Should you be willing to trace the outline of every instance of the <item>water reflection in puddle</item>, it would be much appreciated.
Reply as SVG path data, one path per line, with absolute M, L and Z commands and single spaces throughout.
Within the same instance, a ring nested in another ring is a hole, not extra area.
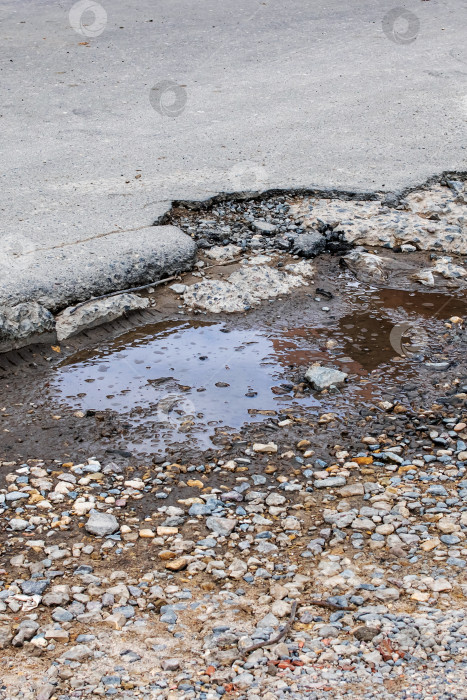
M 156 325 L 120 338 L 118 342 L 77 362 L 65 362 L 58 370 L 53 387 L 55 397 L 80 410 L 110 410 L 139 417 L 139 422 L 151 421 L 157 424 L 169 424 L 182 430 L 199 422 L 199 427 L 222 425 L 239 428 L 245 421 L 253 419 L 256 411 L 277 411 L 295 404 L 292 394 L 293 384 L 286 376 L 296 360 L 291 349 L 279 346 L 275 339 L 254 330 L 230 330 L 220 323 L 192 323 L 182 322 Z M 311 395 L 299 400 L 302 407 L 317 407 L 321 403 Z
M 348 290 L 352 295 L 352 307 L 340 306 L 340 314 L 316 318 L 316 306 L 309 305 L 305 314 L 299 312 L 292 317 L 254 326 L 241 327 L 238 318 L 232 316 L 226 324 L 217 322 L 177 321 L 152 325 L 127 334 L 102 349 L 80 353 L 65 361 L 57 369 L 49 390 L 54 401 L 79 410 L 111 411 L 124 416 L 131 431 L 126 443 L 141 452 L 149 452 L 170 442 L 196 438 L 199 443 L 210 445 L 210 438 L 217 427 L 239 428 L 247 421 L 257 420 L 259 411 L 277 414 L 286 411 L 306 411 L 316 414 L 323 408 L 323 397 L 318 398 L 308 391 L 295 397 L 294 388 L 302 370 L 315 361 L 342 368 L 354 376 L 342 396 L 349 406 L 371 398 L 372 389 L 377 387 L 383 373 L 386 381 L 411 377 L 417 371 L 407 358 L 398 358 L 389 338 L 395 323 L 408 318 L 427 327 L 455 313 L 465 314 L 465 302 L 444 295 L 387 290 Z

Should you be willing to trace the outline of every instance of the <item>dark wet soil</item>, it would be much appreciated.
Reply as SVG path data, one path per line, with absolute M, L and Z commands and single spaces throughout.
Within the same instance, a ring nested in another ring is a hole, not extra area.
M 335 444 L 341 434 L 358 436 L 360 423 L 370 420 L 387 427 L 387 417 L 377 404 L 382 399 L 428 409 L 441 395 L 454 393 L 467 380 L 465 337 L 455 328 L 446 328 L 446 320 L 453 316 L 466 317 L 466 300 L 443 292 L 423 292 L 413 289 L 377 289 L 361 284 L 339 267 L 336 257 L 317 260 L 316 284 L 288 297 L 268 302 L 246 314 L 207 316 L 203 314 L 182 313 L 170 290 L 157 292 L 160 321 L 120 334 L 117 327 L 105 342 L 83 341 L 83 348 L 62 346 L 59 353 L 48 349 L 38 350 L 36 362 L 22 362 L 0 378 L 1 460 L 40 458 L 79 461 L 92 456 L 135 464 L 182 459 L 215 458 L 227 446 L 236 445 L 240 450 L 248 439 L 273 439 L 279 421 L 293 415 L 310 428 L 323 413 L 336 413 L 336 420 L 314 432 L 317 452 L 326 455 L 327 444 Z M 314 361 L 348 372 L 348 382 L 335 393 L 316 394 L 304 381 L 304 372 Z M 294 421 L 290 434 L 291 443 L 300 438 L 300 422 Z M 395 422 L 410 420 L 402 414 Z

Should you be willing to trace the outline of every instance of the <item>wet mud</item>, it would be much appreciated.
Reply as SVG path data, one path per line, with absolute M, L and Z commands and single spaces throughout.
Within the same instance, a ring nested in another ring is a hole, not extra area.
M 2 459 L 58 458 L 64 454 L 74 461 L 90 455 L 135 463 L 161 462 L 166 459 L 216 457 L 224 445 L 277 429 L 277 422 L 292 415 L 312 422 L 325 413 L 335 413 L 338 422 L 325 429 L 334 442 L 341 430 L 351 434 L 365 415 L 378 415 L 377 402 L 398 399 L 421 406 L 439 396 L 439 388 L 465 361 L 465 336 L 445 324 L 451 316 L 466 316 L 466 303 L 461 293 L 366 286 L 340 267 L 337 258 L 323 256 L 318 262 L 315 283 L 288 296 L 266 302 L 247 313 L 208 315 L 182 310 L 169 290 L 157 292 L 160 322 L 134 328 L 123 334 L 116 329 L 105 342 L 88 340 L 81 349 L 62 347 L 58 351 L 38 352 L 38 362 L 23 363 L 13 371 L 1 374 Z M 315 362 L 345 371 L 349 376 L 345 385 L 332 392 L 316 393 L 304 381 L 305 370 Z M 316 431 L 316 449 L 326 452 L 320 431 Z

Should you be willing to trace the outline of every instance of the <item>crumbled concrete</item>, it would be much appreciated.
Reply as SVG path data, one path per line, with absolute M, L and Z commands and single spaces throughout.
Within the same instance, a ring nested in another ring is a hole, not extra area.
M 420 283 L 425 286 L 435 286 L 441 277 L 446 281 L 446 286 L 451 287 L 463 286 L 467 275 L 467 269 L 461 265 L 454 262 L 452 257 L 446 256 L 438 258 L 432 267 L 419 269 L 414 271 L 410 269 L 409 262 L 404 260 L 395 260 L 386 256 L 367 252 L 359 247 L 343 257 L 343 262 L 360 281 L 381 284 L 388 280 L 391 273 L 410 275 L 411 279 Z
M 301 223 L 305 230 L 318 228 L 324 224 L 343 230 L 346 241 L 360 245 L 394 247 L 408 244 L 419 250 L 430 250 L 440 253 L 467 254 L 467 222 L 465 218 L 465 204 L 467 193 L 465 182 L 451 182 L 449 186 L 438 184 L 426 189 L 412 192 L 396 207 L 397 203 L 386 200 L 376 201 L 346 201 L 337 199 L 306 197 L 292 206 L 292 212 Z
M 35 302 L 21 303 L 11 307 L 8 306 L 0 307 L 0 352 L 5 352 L 9 350 L 22 347 L 33 342 L 47 342 L 55 340 L 55 323 L 53 315 L 46 308 Z
M 387 279 L 387 273 L 384 266 L 385 261 L 381 256 L 365 252 L 361 250 L 354 250 L 343 258 L 346 265 L 358 279 L 365 281 L 373 280 L 381 282 Z
M 78 308 L 72 307 L 68 308 L 56 316 L 56 327 L 57 339 L 60 341 L 77 334 L 86 329 L 95 327 L 104 323 L 112 321 L 132 311 L 145 308 L 149 305 L 149 300 L 134 294 L 123 293 L 106 299 L 96 300 L 91 300 L 84 305 Z
M 447 256 L 443 256 L 437 260 L 432 269 L 434 273 L 442 275 L 445 278 L 454 282 L 457 281 L 462 281 L 467 275 L 467 270 L 464 266 L 456 264 L 453 262 L 451 257 Z
M 321 391 L 332 386 L 338 386 L 344 383 L 348 376 L 348 374 L 332 368 L 323 367 L 318 364 L 313 364 L 307 371 L 304 378 L 311 384 L 314 389 Z
M 223 262 L 232 260 L 239 256 L 242 252 L 241 247 L 231 244 L 223 246 L 214 246 L 210 248 L 205 251 L 205 255 L 209 258 L 218 262 Z
M 171 285 L 169 288 L 176 294 L 182 294 L 184 293 L 186 289 L 186 285 L 184 284 L 179 284 L 178 283 Z
M 306 258 L 313 258 L 315 257 L 324 251 L 326 244 L 326 239 L 322 234 L 317 231 L 312 231 L 312 232 L 294 236 L 293 239 L 293 252 Z
M 296 265 L 288 265 L 285 270 L 271 267 L 266 263 L 273 260 L 272 256 L 262 256 L 248 259 L 240 270 L 233 272 L 226 281 L 214 280 L 204 280 L 193 285 L 188 286 L 183 295 L 183 300 L 188 306 L 199 309 L 205 309 L 213 313 L 228 312 L 241 312 L 260 304 L 261 300 L 273 298 L 288 293 L 293 289 L 308 284 L 305 274 L 309 279 L 313 274 L 313 269 L 310 263 L 301 262 Z

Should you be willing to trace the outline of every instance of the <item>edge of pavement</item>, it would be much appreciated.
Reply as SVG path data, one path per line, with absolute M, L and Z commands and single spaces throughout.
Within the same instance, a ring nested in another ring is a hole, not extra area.
M 91 315 L 86 311 L 76 323 L 75 333 L 87 322 L 98 325 L 132 310 L 132 300 L 125 293 L 132 288 L 158 282 L 192 268 L 196 258 L 197 246 L 194 240 L 175 226 L 169 224 L 171 210 L 181 205 L 200 210 L 220 201 L 252 199 L 282 194 L 363 200 L 371 200 L 390 197 L 396 203 L 410 192 L 428 187 L 453 177 L 466 179 L 467 171 L 445 171 L 439 175 L 434 175 L 422 183 L 404 187 L 395 192 L 353 190 L 333 188 L 277 188 L 251 192 L 219 192 L 196 200 L 172 200 L 153 224 L 144 225 L 134 229 L 104 233 L 85 240 L 59 244 L 50 248 L 25 250 L 21 242 L 13 243 L 11 250 L 2 251 L 0 258 L 0 353 L 36 342 L 48 342 L 57 336 L 54 315 L 75 304 L 94 303 Z M 99 302 L 98 297 L 122 291 L 120 305 Z

